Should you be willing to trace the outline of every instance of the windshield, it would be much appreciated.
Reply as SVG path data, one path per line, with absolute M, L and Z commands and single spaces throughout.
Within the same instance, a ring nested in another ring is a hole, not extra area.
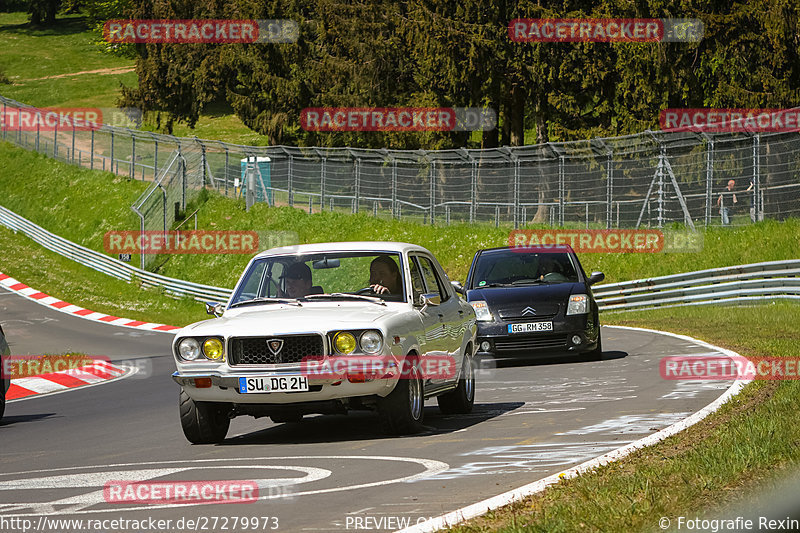
M 337 252 L 300 255 L 266 257 L 255 261 L 248 268 L 231 302 L 231 306 L 303 301 L 309 300 L 340 299 L 362 300 L 369 297 L 390 301 L 406 301 L 400 254 L 375 252 Z
M 540 252 L 532 253 L 509 250 L 488 253 L 484 253 L 479 256 L 469 288 L 479 288 L 502 287 L 543 283 L 578 282 L 578 277 L 571 255 L 565 252 Z

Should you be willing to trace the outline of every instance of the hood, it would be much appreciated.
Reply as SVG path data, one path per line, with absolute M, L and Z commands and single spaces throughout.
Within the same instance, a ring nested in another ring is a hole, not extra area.
M 374 327 L 377 322 L 388 314 L 396 314 L 407 308 L 407 304 L 389 303 L 385 306 L 367 302 L 338 301 L 334 302 L 302 302 L 302 307 L 282 304 L 270 304 L 247 306 L 226 310 L 224 316 L 192 324 L 177 332 L 177 336 L 192 335 L 221 335 L 227 337 L 233 335 L 275 335 L 314 331 L 325 331 L 339 329 L 352 329 L 362 327 Z
M 580 283 L 571 283 L 565 282 L 513 287 L 501 287 L 472 289 L 467 291 L 467 301 L 485 300 L 491 309 L 505 308 L 516 304 L 531 305 L 537 304 L 546 306 L 555 305 L 565 305 L 570 295 L 585 292 L 584 285 Z

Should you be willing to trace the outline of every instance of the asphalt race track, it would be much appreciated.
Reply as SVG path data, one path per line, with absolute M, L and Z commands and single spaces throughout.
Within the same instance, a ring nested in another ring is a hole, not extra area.
M 175 369 L 169 351 L 172 334 L 141 331 L 101 324 L 66 315 L 3 290 L 0 294 L 0 319 L 14 355 L 78 351 L 115 360 L 146 359 L 148 371 L 107 384 L 10 402 L 0 428 L 0 519 L 31 520 L 39 531 L 86 530 L 86 524 L 56 527 L 55 519 L 106 520 L 96 531 L 135 531 L 130 523 L 111 520 L 154 520 L 137 526 L 141 531 L 220 531 L 243 531 L 241 517 L 259 517 L 246 528 L 252 531 L 300 531 L 391 530 L 451 511 L 560 471 L 655 432 L 706 406 L 723 393 L 731 382 L 669 381 L 660 378 L 658 367 L 661 356 L 706 353 L 708 349 L 683 340 L 648 332 L 603 328 L 605 354 L 601 362 L 552 361 L 547 363 L 507 365 L 479 372 L 475 410 L 471 415 L 442 416 L 433 400 L 426 405 L 426 432 L 402 438 L 388 438 L 381 433 L 374 415 L 367 413 L 346 416 L 308 417 L 300 424 L 274 424 L 268 419 L 236 418 L 223 445 L 194 447 L 185 440 L 178 421 L 178 387 L 169 377 Z M 106 503 L 102 489 L 107 481 L 255 480 L 259 487 L 259 500 L 249 504 Z

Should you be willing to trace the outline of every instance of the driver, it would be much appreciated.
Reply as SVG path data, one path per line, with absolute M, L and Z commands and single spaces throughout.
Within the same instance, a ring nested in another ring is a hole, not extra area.
M 285 283 L 285 296 L 292 298 L 301 298 L 309 295 L 312 291 L 312 275 L 311 270 L 304 262 L 297 262 L 289 266 L 284 273 L 283 276 Z
M 555 257 L 549 255 L 545 255 L 541 258 L 539 267 L 540 279 L 542 279 L 548 274 L 554 273 L 559 274 L 561 273 L 561 266 L 559 262 Z
M 392 258 L 387 255 L 380 255 L 373 260 L 370 265 L 370 288 L 377 294 L 393 294 L 397 295 L 402 293 L 402 284 L 400 272 L 396 262 Z

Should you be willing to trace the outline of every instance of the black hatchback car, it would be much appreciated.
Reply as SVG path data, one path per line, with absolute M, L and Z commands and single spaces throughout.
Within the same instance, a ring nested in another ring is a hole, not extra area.
M 582 354 L 590 359 L 600 359 L 602 348 L 598 308 L 589 286 L 604 279 L 603 272 L 593 272 L 591 276 L 586 275 L 574 251 L 569 246 L 548 248 L 499 248 L 480 250 L 475 254 L 463 291 L 476 312 L 478 328 L 477 340 L 479 356 L 490 356 L 498 358 L 514 358 L 566 353 Z

